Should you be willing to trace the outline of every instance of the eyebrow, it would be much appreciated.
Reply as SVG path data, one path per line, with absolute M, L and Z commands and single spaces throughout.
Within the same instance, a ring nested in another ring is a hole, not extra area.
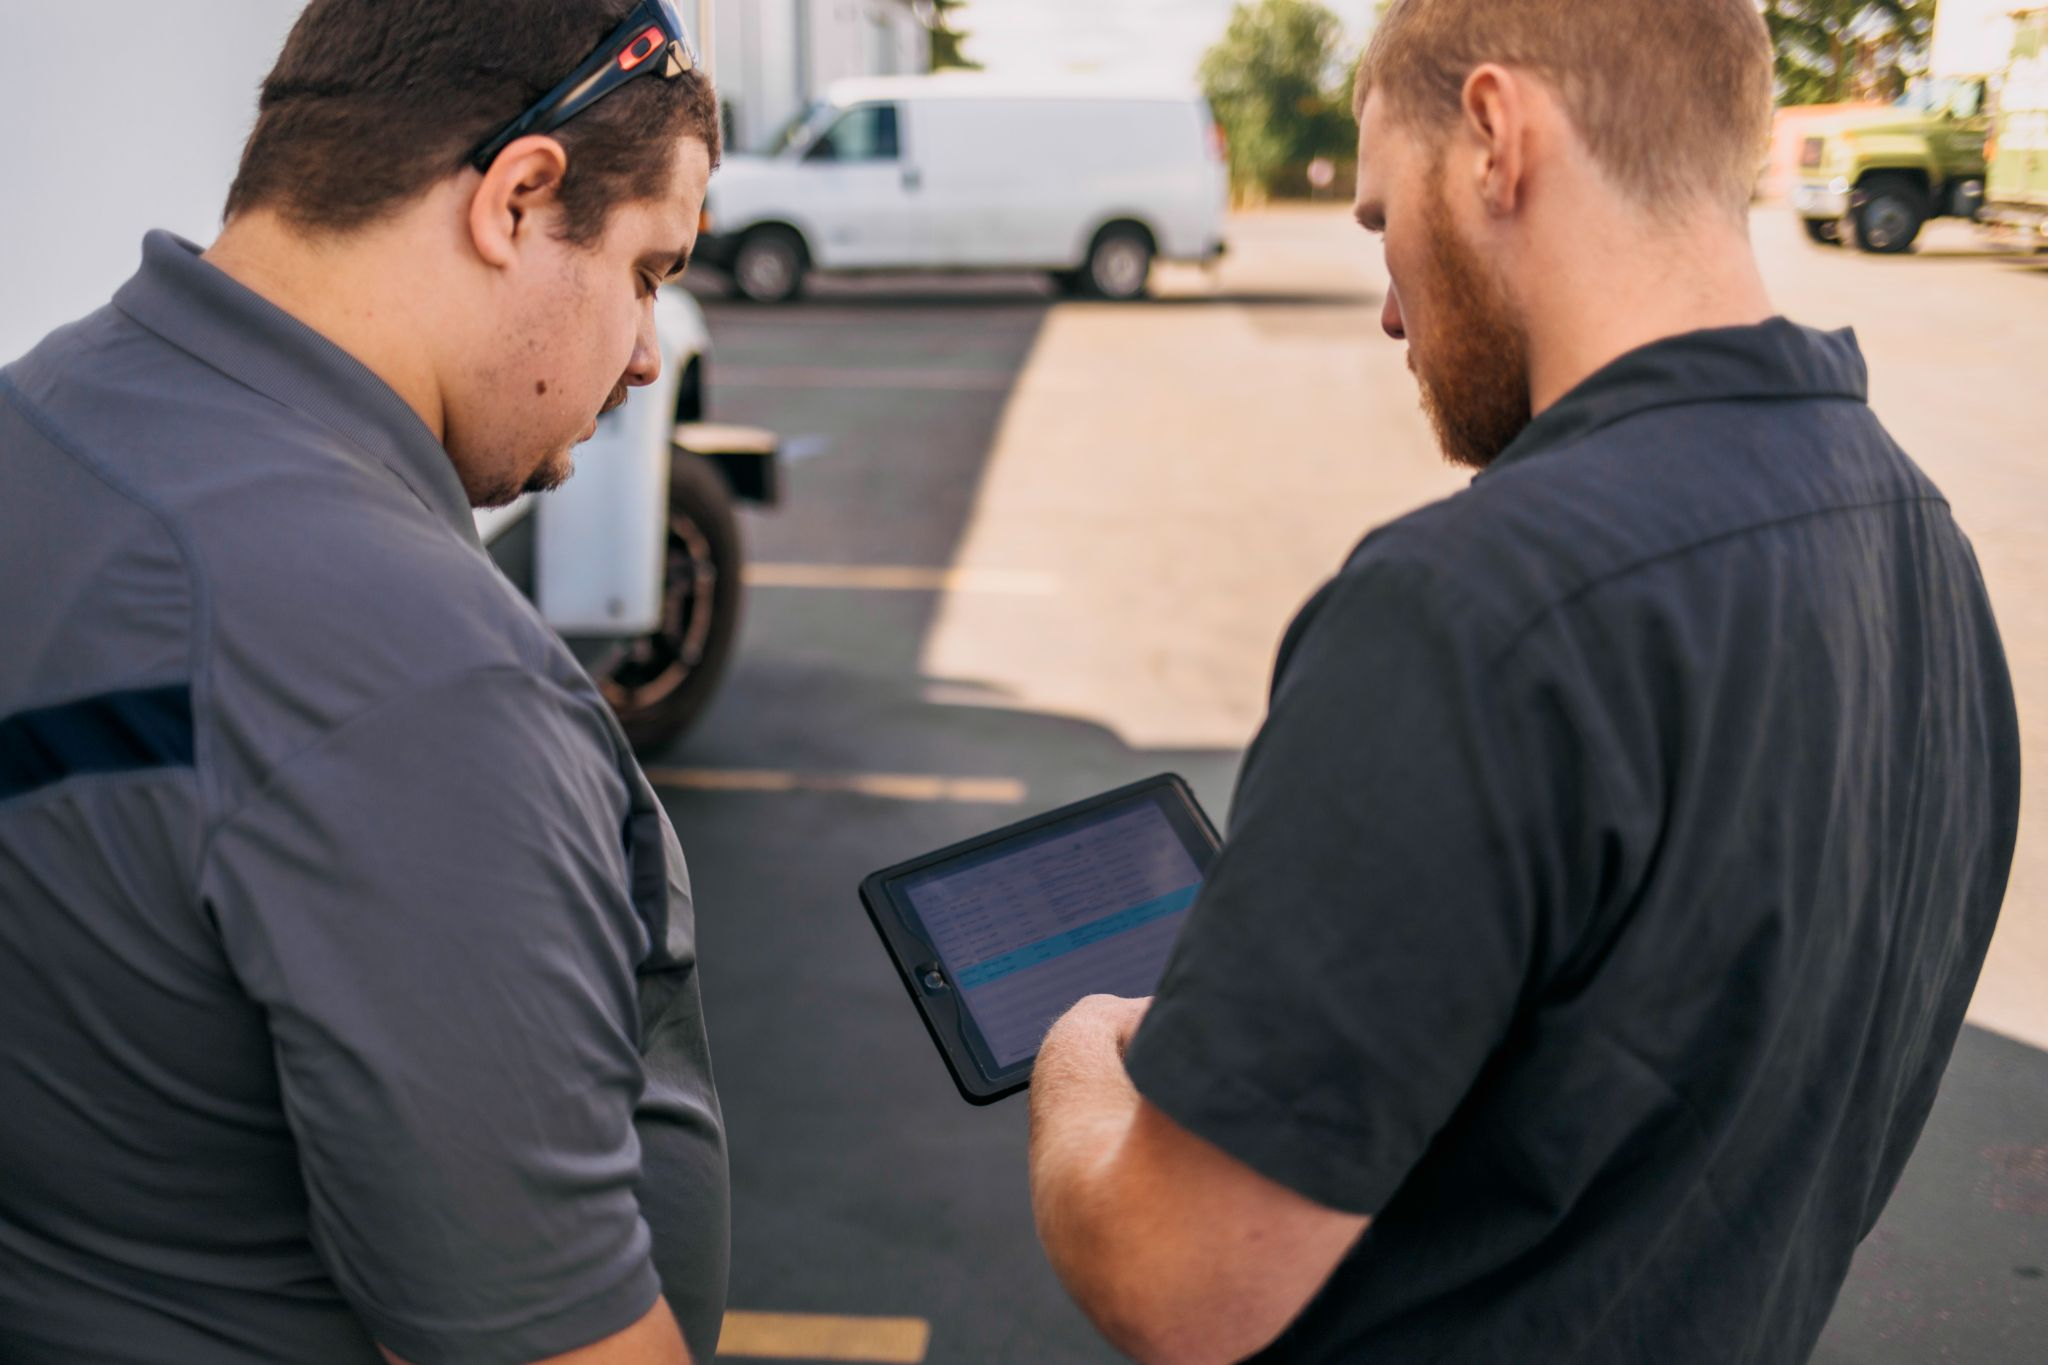
M 1360 226 L 1369 232 L 1380 233 L 1384 231 L 1384 210 L 1380 205 L 1374 204 L 1359 205 L 1354 211 L 1354 217 Z

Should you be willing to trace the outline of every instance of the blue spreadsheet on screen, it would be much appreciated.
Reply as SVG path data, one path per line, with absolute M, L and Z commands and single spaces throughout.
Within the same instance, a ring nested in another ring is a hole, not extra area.
M 1141 998 L 1155 991 L 1168 953 L 1202 882 L 1200 869 L 1161 809 L 1147 800 L 970 865 L 909 879 L 903 889 L 999 1067 L 1009 1066 L 1035 1053 L 1049 1024 L 1083 995 L 1100 992 Z

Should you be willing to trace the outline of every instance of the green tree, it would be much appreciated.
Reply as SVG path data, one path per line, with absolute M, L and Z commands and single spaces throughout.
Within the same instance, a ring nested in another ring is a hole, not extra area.
M 964 4 L 967 0 L 929 0 L 931 17 L 928 21 L 930 36 L 930 68 L 933 72 L 948 70 L 980 70 L 980 64 L 968 59 L 961 50 L 965 35 L 952 26 L 952 12 Z
M 1228 140 L 1232 182 L 1237 191 L 1270 194 L 1317 156 L 1347 161 L 1355 154 L 1357 133 L 1350 106 L 1348 75 L 1352 65 L 1340 54 L 1343 32 L 1339 18 L 1314 0 L 1240 0 L 1222 39 L 1203 57 L 1201 83 Z
M 1774 44 L 1780 101 L 1785 104 L 1833 103 L 1847 100 L 1895 98 L 1923 64 L 1936 10 L 1936 0 L 1765 0 L 1764 11 Z

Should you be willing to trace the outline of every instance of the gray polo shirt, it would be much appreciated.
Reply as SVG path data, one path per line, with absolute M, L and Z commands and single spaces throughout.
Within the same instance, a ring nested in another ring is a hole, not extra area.
M 374 1362 L 376 1341 L 417 1364 L 531 1361 L 623 1330 L 665 1289 L 698 1359 L 710 1358 L 724 1305 L 729 1223 L 725 1143 L 702 1025 L 687 872 L 669 824 L 589 678 L 485 557 L 449 457 L 397 395 L 348 355 L 158 232 L 112 305 L 54 334 L 0 375 L 0 1115 L 0 1359 L 15 1361 Z

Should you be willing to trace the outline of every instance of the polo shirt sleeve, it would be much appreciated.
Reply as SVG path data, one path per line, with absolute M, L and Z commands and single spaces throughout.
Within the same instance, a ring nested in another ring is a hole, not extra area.
M 1532 789 L 1529 698 L 1490 664 L 1477 606 L 1431 583 L 1425 571 L 1398 563 L 1354 566 L 1329 586 L 1291 633 L 1268 718 L 1244 763 L 1226 844 L 1207 879 L 1125 1063 L 1138 1091 L 1179 1124 L 1272 1179 L 1332 1209 L 1377 1214 L 1460 1103 L 1507 1030 L 1531 964 L 1549 803 Z
M 632 1114 L 641 1087 L 635 970 L 651 945 L 631 902 L 624 832 L 628 797 L 595 706 L 542 677 L 510 668 L 481 670 L 371 708 L 290 761 L 217 830 L 202 876 L 207 901 L 234 972 L 269 1022 L 283 1106 L 297 1146 L 315 1246 L 345 1297 L 380 1344 L 417 1365 L 528 1361 L 560 1354 L 621 1331 L 647 1312 L 660 1292 L 634 1190 L 640 1161 Z

